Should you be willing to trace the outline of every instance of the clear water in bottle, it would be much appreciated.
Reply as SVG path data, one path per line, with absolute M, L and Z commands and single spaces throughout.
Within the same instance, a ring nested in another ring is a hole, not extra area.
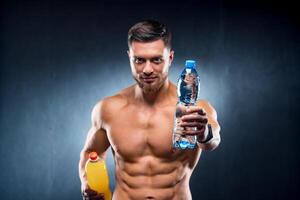
M 184 131 L 196 130 L 196 127 L 181 127 L 177 124 L 181 123 L 181 117 L 186 114 L 186 110 L 188 106 L 195 105 L 197 101 L 198 95 L 200 91 L 200 79 L 196 70 L 196 62 L 193 60 L 186 60 L 185 67 L 180 76 L 178 80 L 177 87 L 178 101 L 176 107 L 176 111 L 174 117 L 173 141 L 173 147 L 175 148 L 184 149 L 188 148 L 193 149 L 197 144 L 197 136 L 183 135 Z

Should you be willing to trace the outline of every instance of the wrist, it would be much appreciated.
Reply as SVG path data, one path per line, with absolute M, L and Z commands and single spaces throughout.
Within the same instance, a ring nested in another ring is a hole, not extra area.
M 204 139 L 200 141 L 197 137 L 197 140 L 198 142 L 202 144 L 208 143 L 213 137 L 212 129 L 210 124 L 207 124 L 205 130 L 204 135 Z

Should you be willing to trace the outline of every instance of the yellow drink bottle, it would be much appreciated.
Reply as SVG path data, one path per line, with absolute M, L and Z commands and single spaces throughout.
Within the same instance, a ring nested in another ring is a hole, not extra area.
M 89 155 L 89 159 L 86 164 L 85 166 L 85 170 L 87 177 L 88 184 L 91 189 L 99 193 L 105 194 L 104 195 L 104 199 L 107 200 L 111 200 L 112 196 L 112 194 L 109 187 L 109 178 L 105 162 L 105 160 L 101 159 L 96 152 L 91 152 Z

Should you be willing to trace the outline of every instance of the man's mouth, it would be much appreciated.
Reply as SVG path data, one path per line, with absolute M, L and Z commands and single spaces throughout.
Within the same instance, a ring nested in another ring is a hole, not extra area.
M 144 82 L 149 83 L 154 82 L 155 81 L 157 77 L 145 77 L 143 78 L 142 78 Z

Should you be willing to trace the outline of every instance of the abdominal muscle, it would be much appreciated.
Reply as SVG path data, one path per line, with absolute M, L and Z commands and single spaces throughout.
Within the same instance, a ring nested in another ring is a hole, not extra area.
M 124 160 L 116 155 L 115 159 L 116 163 L 115 175 L 116 177 L 116 186 L 113 195 L 113 200 L 177 200 L 190 200 L 192 199 L 189 186 L 189 182 L 191 171 L 188 167 L 188 160 L 184 158 L 171 161 L 157 158 L 153 156 L 145 156 L 130 162 Z

